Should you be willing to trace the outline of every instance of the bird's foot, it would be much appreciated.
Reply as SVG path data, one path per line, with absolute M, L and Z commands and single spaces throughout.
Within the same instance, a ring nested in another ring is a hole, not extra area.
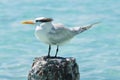
M 57 58 L 56 54 L 54 57 Z
M 50 55 L 48 55 L 47 58 L 50 58 Z

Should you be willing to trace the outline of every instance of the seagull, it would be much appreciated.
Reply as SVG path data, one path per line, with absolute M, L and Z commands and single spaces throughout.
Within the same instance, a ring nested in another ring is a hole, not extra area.
M 57 46 L 56 51 L 56 53 L 54 57 L 57 57 L 58 52 L 59 48 L 59 46 L 65 44 L 65 43 L 70 41 L 72 38 L 80 33 L 81 33 L 87 30 L 93 26 L 94 25 L 99 23 L 100 22 L 96 22 L 87 26 L 82 27 L 78 27 L 68 28 L 64 26 L 64 25 L 60 23 L 55 23 L 57 24 L 52 23 L 53 19 L 52 18 L 42 17 L 37 17 L 39 18 L 35 18 L 34 20 L 27 20 L 22 22 L 22 24 L 34 24 L 36 25 L 35 34 L 36 38 L 40 40 L 40 41 L 45 43 L 49 45 L 48 52 L 47 58 L 48 57 L 50 57 L 51 45 L 55 45 Z

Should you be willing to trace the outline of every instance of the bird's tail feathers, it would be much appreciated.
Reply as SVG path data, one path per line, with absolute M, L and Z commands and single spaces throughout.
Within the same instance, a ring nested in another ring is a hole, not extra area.
M 79 33 L 83 32 L 87 30 L 92 27 L 94 27 L 92 26 L 100 23 L 102 22 L 96 22 L 87 26 L 81 27 L 79 29 Z

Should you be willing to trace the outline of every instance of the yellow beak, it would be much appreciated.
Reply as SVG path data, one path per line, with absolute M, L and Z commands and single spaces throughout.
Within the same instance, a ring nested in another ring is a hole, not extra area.
M 26 20 L 28 21 L 23 21 L 22 24 L 34 24 L 36 23 L 32 20 Z

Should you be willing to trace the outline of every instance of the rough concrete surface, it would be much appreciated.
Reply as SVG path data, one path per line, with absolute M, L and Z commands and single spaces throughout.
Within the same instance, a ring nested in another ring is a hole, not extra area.
M 33 63 L 32 66 L 31 70 L 29 72 L 28 76 L 28 80 L 80 80 L 79 68 L 76 62 L 75 58 L 71 57 L 66 58 L 60 57 L 50 57 L 42 56 L 44 57 L 39 57 L 35 58 Z

